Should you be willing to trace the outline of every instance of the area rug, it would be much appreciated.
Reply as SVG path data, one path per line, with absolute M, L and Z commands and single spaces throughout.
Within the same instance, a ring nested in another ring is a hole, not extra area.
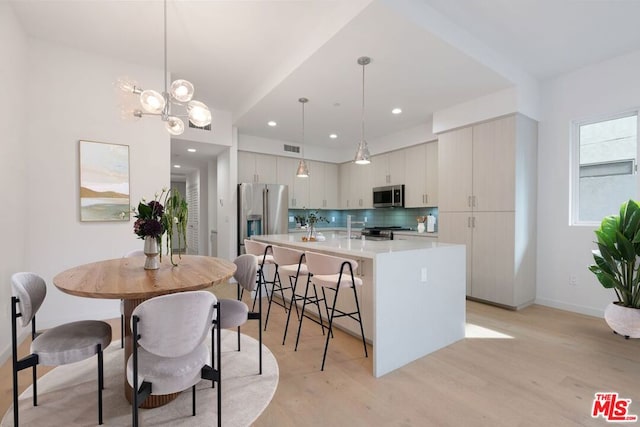
M 19 397 L 20 426 L 46 427 L 55 426 L 97 426 L 97 363 L 95 357 L 84 361 L 56 368 L 38 380 L 38 407 L 32 407 L 32 388 L 28 388 Z M 222 425 L 227 426 L 249 426 L 269 404 L 277 388 L 279 373 L 277 362 L 269 349 L 263 345 L 263 374 L 258 376 L 258 341 L 243 334 L 241 339 L 242 351 L 238 353 L 236 332 L 223 330 L 222 338 Z M 191 390 L 185 391 L 173 401 L 159 408 L 140 410 L 140 426 L 212 426 L 217 424 L 216 389 L 211 389 L 211 381 L 203 380 L 197 386 L 197 416 L 191 416 Z M 105 388 L 103 396 L 103 414 L 105 426 L 131 426 L 131 407 L 125 398 L 123 390 L 124 372 L 123 352 L 118 341 L 114 341 L 104 352 Z M 0 425 L 13 426 L 13 407 L 9 407 Z

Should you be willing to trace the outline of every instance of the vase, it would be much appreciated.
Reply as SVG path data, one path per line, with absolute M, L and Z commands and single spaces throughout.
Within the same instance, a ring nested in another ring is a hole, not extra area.
M 307 234 L 307 240 L 310 241 L 314 241 L 316 237 L 315 227 L 313 225 L 309 225 L 308 231 Z
M 423 223 L 418 223 L 417 228 L 418 233 L 424 233 L 425 231 L 425 224 Z
M 604 314 L 605 321 L 614 332 L 627 338 L 640 338 L 640 309 L 627 307 L 614 303 L 610 303 L 606 308 Z
M 144 267 L 144 269 L 149 270 L 154 270 L 159 269 L 159 260 L 158 256 L 159 254 L 159 250 L 158 241 L 156 237 L 152 236 L 146 236 L 144 240 L 144 253 L 146 257 Z

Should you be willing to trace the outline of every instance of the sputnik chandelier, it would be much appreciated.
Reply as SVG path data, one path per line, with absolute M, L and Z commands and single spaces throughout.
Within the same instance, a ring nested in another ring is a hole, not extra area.
M 161 94 L 154 90 L 141 88 L 137 82 L 125 77 L 118 79 L 117 86 L 124 91 L 139 95 L 140 108 L 136 108 L 131 112 L 136 119 L 145 116 L 156 116 L 160 117 L 169 133 L 173 135 L 181 135 L 184 131 L 184 123 L 181 117 L 188 117 L 189 121 L 199 128 L 209 125 L 212 119 L 210 110 L 204 103 L 193 99 L 194 91 L 194 85 L 187 80 L 179 79 L 172 82 L 170 88 L 167 83 L 167 0 L 164 1 L 164 90 Z M 179 107 L 186 109 L 186 114 L 177 114 L 175 110 Z

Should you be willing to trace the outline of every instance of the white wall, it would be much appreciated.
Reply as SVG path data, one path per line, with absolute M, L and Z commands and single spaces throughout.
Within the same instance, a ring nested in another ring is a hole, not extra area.
M 210 234 L 207 236 L 209 244 L 207 254 L 211 256 L 217 256 L 218 251 L 217 245 L 214 241 L 215 247 L 212 246 L 210 233 L 213 231 L 217 233 L 218 204 L 218 200 L 217 193 L 218 195 L 217 182 L 217 159 L 214 161 L 208 161 L 207 165 L 208 177 L 207 175 L 208 185 L 208 219 L 209 229 L 205 231 Z M 216 243 L 217 241 L 217 234 L 216 235 Z
M 217 256 L 224 259 L 233 260 L 237 254 L 237 151 L 238 137 L 237 130 L 234 126 L 232 136 L 232 146 L 228 149 L 218 155 L 217 162 L 217 202 L 218 210 L 217 219 L 218 241 L 218 252 Z
M 211 131 L 205 131 L 201 129 L 195 129 L 189 127 L 187 119 L 184 119 L 185 123 L 185 132 L 176 139 L 209 143 L 226 146 L 231 146 L 232 136 L 231 124 L 232 122 L 232 116 L 231 112 L 222 110 L 215 110 L 210 108 L 212 115 Z M 197 98 L 197 86 L 196 88 L 196 100 Z
M 162 71 L 142 67 L 40 41 L 30 40 L 29 52 L 27 96 L 29 111 L 27 131 L 27 201 L 22 212 L 26 217 L 28 225 L 25 231 L 28 249 L 27 268 L 43 276 L 49 284 L 47 298 L 40 312 L 39 325 L 45 327 L 65 321 L 87 318 L 113 318 L 119 315 L 118 301 L 72 297 L 59 291 L 50 283 L 56 274 L 71 267 L 88 262 L 119 257 L 130 250 L 142 247 L 142 241 L 136 238 L 132 230 L 133 221 L 88 223 L 79 221 L 79 184 L 78 139 L 130 145 L 130 177 L 131 203 L 136 205 L 143 196 L 149 199 L 164 187 L 169 187 L 170 175 L 170 137 L 158 118 L 144 118 L 137 122 L 123 121 L 118 110 L 118 94 L 112 83 L 121 75 L 133 76 L 147 87 L 162 87 L 163 81 Z
M 437 136 L 432 131 L 432 121 L 428 119 L 425 123 L 374 139 L 368 139 L 368 143 L 371 155 L 374 155 L 415 145 L 426 142 L 437 140 Z M 344 161 L 353 161 L 355 154 L 356 146 L 354 145 L 352 150 Z
M 25 214 L 28 198 L 25 176 L 26 161 L 25 138 L 26 119 L 24 89 L 28 86 L 27 75 L 27 41 L 13 13 L 12 7 L 6 2 L 0 2 L 0 67 L 0 82 L 2 82 L 2 101 L 0 105 L 0 179 L 3 183 L 2 193 L 4 205 L 0 212 L 0 224 L 3 224 L 3 243 L 0 247 L 0 330 L 0 363 L 10 354 L 10 299 L 11 293 L 10 278 L 12 274 L 27 269 L 25 232 L 28 228 L 28 222 Z
M 432 131 L 432 121 L 428 119 L 425 123 L 380 137 L 367 140 L 372 155 L 379 154 L 429 141 L 437 140 L 437 136 Z M 301 145 L 298 143 L 264 138 L 250 135 L 239 134 L 238 149 L 242 151 L 247 151 L 289 157 L 301 158 L 300 154 L 286 152 L 282 149 L 284 144 Z M 352 146 L 340 148 L 332 148 L 310 145 L 305 146 L 305 159 L 336 163 L 352 162 L 357 148 L 355 142 Z
M 619 112 L 640 106 L 640 87 L 638 80 L 640 73 L 640 50 L 630 54 L 590 66 L 543 83 L 541 97 L 542 117 L 539 127 L 538 220 L 537 303 L 599 316 L 607 304 L 615 299 L 613 291 L 603 289 L 592 274 L 586 269 L 592 263 L 591 250 L 595 248 L 593 231 L 595 227 L 585 226 L 569 226 L 570 174 L 570 134 L 572 121 Z M 576 275 L 577 285 L 569 285 L 569 275 Z
M 243 134 L 238 134 L 238 149 L 242 151 L 254 152 L 289 157 L 301 158 L 300 154 L 288 152 L 284 152 L 284 144 L 300 146 L 300 143 L 296 142 L 284 141 Z M 309 145 L 307 144 L 304 149 L 305 159 L 337 163 L 345 162 L 355 155 L 356 145 L 353 146 L 353 152 L 340 148 L 328 148 L 315 145 Z

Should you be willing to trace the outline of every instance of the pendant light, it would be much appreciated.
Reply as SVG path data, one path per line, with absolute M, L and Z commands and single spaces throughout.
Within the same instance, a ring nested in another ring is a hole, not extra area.
M 358 58 L 357 63 L 362 66 L 362 105 L 361 128 L 361 138 L 357 150 L 356 155 L 354 160 L 356 164 L 362 165 L 366 165 L 370 163 L 370 155 L 367 143 L 365 139 L 365 70 L 365 66 L 371 62 L 371 58 L 365 56 Z
M 173 135 L 183 134 L 185 126 L 181 117 L 187 118 L 194 126 L 201 127 L 209 125 L 212 119 L 210 110 L 204 103 L 192 99 L 194 94 L 194 85 L 187 80 L 179 79 L 173 81 L 169 88 L 167 80 L 167 0 L 164 0 L 164 73 L 165 79 L 163 93 L 153 90 L 140 88 L 136 82 L 125 77 L 118 79 L 117 86 L 124 91 L 139 95 L 140 108 L 136 108 L 132 112 L 134 117 L 151 116 L 158 116 L 163 121 L 168 132 Z M 176 114 L 177 107 L 181 107 L 186 110 L 186 114 Z M 127 110 L 125 114 L 131 114 Z
M 299 163 L 296 173 L 296 177 L 303 178 L 309 177 L 309 172 L 308 167 L 305 161 L 304 154 L 305 127 L 305 123 L 304 118 L 305 117 L 304 110 L 305 105 L 308 101 L 308 99 L 303 97 L 298 100 L 302 106 L 302 144 L 301 151 L 302 157 Z

